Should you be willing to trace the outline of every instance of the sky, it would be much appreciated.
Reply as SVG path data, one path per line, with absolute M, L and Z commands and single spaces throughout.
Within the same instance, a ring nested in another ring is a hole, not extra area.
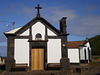
M 70 35 L 68 37 L 68 41 L 76 41 L 85 40 L 87 36 L 89 38 L 96 36 L 96 35 L 100 35 L 100 0 L 0 0 L 0 56 L 4 56 L 3 57 L 7 56 L 7 39 L 3 33 L 4 32 L 8 31 L 12 29 L 13 29 L 13 24 L 11 23 L 15 22 L 15 24 L 16 28 L 21 27 L 23 26 L 34 18 L 36 17 L 37 11 L 35 8 L 39 3 L 42 8 L 40 11 L 41 17 L 42 17 L 52 24 L 52 25 L 58 29 L 59 29 L 59 20 L 63 17 L 67 17 L 66 24 L 67 22 L 67 31 Z M 5 25 L 9 25 L 8 27 Z

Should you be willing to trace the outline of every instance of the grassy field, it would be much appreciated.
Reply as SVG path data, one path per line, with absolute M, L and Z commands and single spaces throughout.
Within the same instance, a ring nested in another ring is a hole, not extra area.
M 89 64 L 89 65 L 94 66 L 100 66 L 100 55 L 92 55 L 92 60 Z
M 90 38 L 89 41 L 91 45 L 92 53 L 92 55 L 100 55 L 100 35 L 97 35 L 97 36 Z

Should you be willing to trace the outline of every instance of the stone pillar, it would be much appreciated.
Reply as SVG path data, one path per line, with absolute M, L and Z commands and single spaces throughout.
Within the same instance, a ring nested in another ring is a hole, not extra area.
M 11 67 L 12 69 L 15 64 L 15 60 L 8 58 L 7 59 L 5 62 L 6 67 L 6 71 L 11 71 Z
M 9 71 L 10 71 L 13 66 L 15 66 L 14 53 L 14 36 L 7 36 L 7 55 L 6 66 L 6 70 Z
M 62 44 L 62 57 L 60 61 L 61 65 L 62 65 L 62 69 L 63 71 L 71 69 L 70 68 L 70 66 L 68 57 L 68 53 L 67 50 L 68 52 L 67 47 L 67 36 L 70 34 L 67 34 L 66 27 L 67 27 L 66 22 L 67 17 L 63 17 L 60 21 L 60 28 L 61 34 L 60 35 L 62 38 L 62 42 L 61 40 Z
M 62 66 L 62 70 L 69 70 L 70 68 L 69 59 L 66 57 L 62 58 L 61 58 L 60 62 Z

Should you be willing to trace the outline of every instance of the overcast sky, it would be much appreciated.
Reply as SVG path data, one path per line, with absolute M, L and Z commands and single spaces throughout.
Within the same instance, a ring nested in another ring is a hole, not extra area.
M 7 50 L 7 45 L 6 38 L 3 34 L 3 32 L 8 31 L 12 29 L 13 29 L 12 21 L 13 22 L 15 21 L 16 28 L 23 26 L 35 17 L 36 17 L 37 9 L 36 11 L 35 6 L 37 6 L 37 4 L 41 4 L 39 5 L 43 8 L 40 11 L 41 17 L 43 17 L 44 18 L 54 26 L 59 29 L 59 20 L 63 17 L 67 17 L 67 32 L 71 34 L 68 36 L 68 40 L 71 41 L 85 40 L 87 35 L 89 38 L 98 35 L 100 35 L 100 0 L 0 0 L 0 55 L 5 56 L 6 56 Z M 9 25 L 9 27 L 6 27 L 6 25 Z

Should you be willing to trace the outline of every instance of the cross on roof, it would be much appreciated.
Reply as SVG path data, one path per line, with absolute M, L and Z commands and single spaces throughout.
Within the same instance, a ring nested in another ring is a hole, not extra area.
M 40 17 L 39 9 L 42 9 L 42 7 L 40 7 L 39 3 L 37 7 L 34 8 L 38 10 L 37 13 L 37 17 Z

